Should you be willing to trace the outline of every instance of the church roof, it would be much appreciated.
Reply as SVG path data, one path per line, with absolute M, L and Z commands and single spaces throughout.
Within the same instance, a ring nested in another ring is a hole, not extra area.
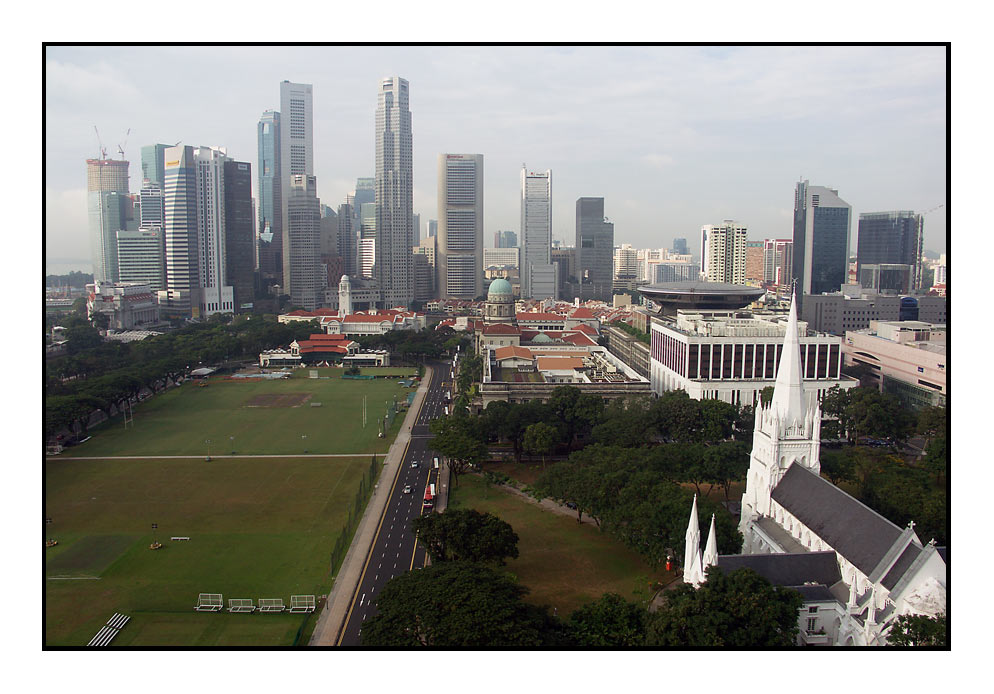
M 881 581 L 882 585 L 889 590 L 892 590 L 899 580 L 910 567 L 914 561 L 923 551 L 923 547 L 919 546 L 912 542 L 904 551 Z
M 842 579 L 834 551 L 788 554 L 719 555 L 717 566 L 726 572 L 730 572 L 740 568 L 749 568 L 765 578 L 775 585 L 786 586 L 802 586 L 806 584 L 820 584 L 827 587 Z
M 902 534 L 901 529 L 845 492 L 801 465 L 794 462 L 788 469 L 772 493 L 772 498 L 868 577 Z

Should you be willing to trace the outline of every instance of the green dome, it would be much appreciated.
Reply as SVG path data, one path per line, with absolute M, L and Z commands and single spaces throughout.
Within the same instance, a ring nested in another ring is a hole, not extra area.
M 492 300 L 498 297 L 510 297 L 512 294 L 512 288 L 510 283 L 506 280 L 502 278 L 496 279 L 490 284 L 488 294 L 488 300 Z

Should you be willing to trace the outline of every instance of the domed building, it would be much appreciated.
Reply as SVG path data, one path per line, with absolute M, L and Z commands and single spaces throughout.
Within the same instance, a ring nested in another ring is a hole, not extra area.
M 511 284 L 505 279 L 499 278 L 490 283 L 484 314 L 485 324 L 489 325 L 502 323 L 509 324 L 515 324 L 515 304 Z

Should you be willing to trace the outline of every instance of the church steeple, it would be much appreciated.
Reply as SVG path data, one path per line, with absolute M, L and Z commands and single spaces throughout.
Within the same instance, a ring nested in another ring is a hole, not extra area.
M 786 332 L 771 403 L 771 410 L 776 412 L 784 426 L 790 426 L 795 422 L 803 422 L 806 412 L 801 369 L 800 346 L 798 334 L 796 296 L 792 295 L 791 304 Z
M 700 543 L 700 532 L 696 496 L 695 494 L 686 536 L 684 559 L 684 582 L 692 584 L 696 586 L 703 582 L 703 576 L 701 564 Z
M 704 552 L 702 562 L 702 572 L 706 572 L 708 567 L 717 565 L 718 555 L 716 544 L 716 538 L 715 515 L 712 515 L 708 538 Z

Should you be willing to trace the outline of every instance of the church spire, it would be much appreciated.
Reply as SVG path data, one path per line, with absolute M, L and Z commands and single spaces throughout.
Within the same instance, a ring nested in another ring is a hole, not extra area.
M 702 562 L 702 571 L 706 572 L 708 567 L 717 565 L 718 557 L 716 542 L 715 514 L 712 515 L 708 538 L 704 552 Z
M 777 413 L 785 426 L 789 426 L 795 421 L 803 423 L 805 412 L 804 396 L 801 369 L 800 346 L 798 334 L 796 296 L 792 295 L 791 305 L 781 357 L 779 365 L 771 403 L 772 410 Z
M 698 586 L 703 580 L 701 564 L 700 543 L 700 532 L 696 496 L 695 494 L 686 536 L 684 559 L 684 582 Z

